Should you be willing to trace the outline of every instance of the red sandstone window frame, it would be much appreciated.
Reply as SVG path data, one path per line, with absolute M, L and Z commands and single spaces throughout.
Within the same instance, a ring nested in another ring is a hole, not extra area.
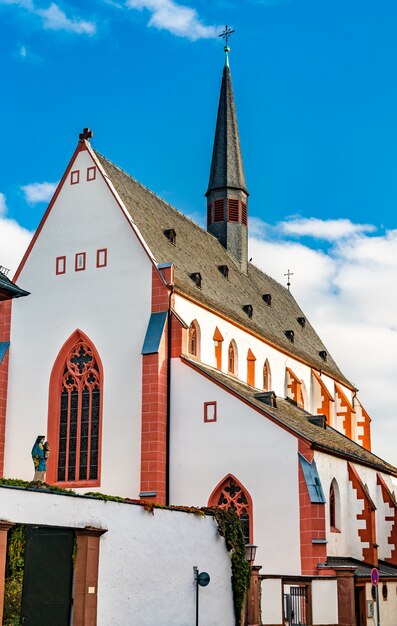
M 72 185 L 79 184 L 80 180 L 80 170 L 72 170 L 70 174 L 70 184 Z
M 195 319 L 190 325 L 188 332 L 188 352 L 189 354 L 198 358 L 200 354 L 200 331 L 198 323 Z
M 103 369 L 102 362 L 94 344 L 81 330 L 77 329 L 69 338 L 62 347 L 55 361 L 50 377 L 47 428 L 48 440 L 50 444 L 51 452 L 47 464 L 47 468 L 46 479 L 48 483 L 63 487 L 71 488 L 76 487 L 99 487 L 101 484 L 101 463 L 102 441 L 103 399 Z M 100 386 L 99 384 L 100 396 L 98 440 L 98 455 L 97 478 L 93 480 L 89 479 L 69 481 L 58 481 L 59 432 L 60 426 L 60 398 L 62 387 L 62 382 L 66 360 L 72 348 L 81 340 L 89 346 L 94 356 L 98 367 Z
M 96 267 L 99 268 L 106 267 L 107 265 L 107 248 L 102 248 L 104 249 L 98 249 L 96 253 Z M 101 258 L 102 254 L 104 258 L 103 262 L 101 262 Z
M 96 179 L 96 170 L 97 170 L 96 166 L 92 166 L 87 168 L 87 176 L 86 178 L 88 182 L 90 182 Z
M 231 474 L 229 474 L 220 481 L 211 494 L 208 501 L 208 507 L 218 506 L 220 508 L 228 508 L 228 507 L 219 503 L 219 499 L 222 492 L 229 483 L 233 482 L 238 486 L 245 497 L 247 503 L 245 507 L 248 513 L 249 530 L 249 543 L 254 544 L 253 521 L 253 504 L 251 496 L 247 489 L 244 486 L 236 477 Z M 240 518 L 239 511 L 239 505 L 237 502 L 237 514 Z
M 76 272 L 80 271 L 84 271 L 86 268 L 86 252 L 80 252 L 75 254 L 75 270 Z M 83 266 L 79 267 L 79 259 L 82 258 L 82 265 Z
M 215 401 L 212 401 L 208 402 L 204 402 L 204 422 L 207 423 L 212 423 L 217 422 L 217 402 Z M 209 407 L 213 407 L 213 411 L 211 411 L 209 411 Z M 212 412 L 212 416 L 209 415 Z
M 66 273 L 66 256 L 58 256 L 60 257 L 56 257 L 56 275 L 61 275 Z

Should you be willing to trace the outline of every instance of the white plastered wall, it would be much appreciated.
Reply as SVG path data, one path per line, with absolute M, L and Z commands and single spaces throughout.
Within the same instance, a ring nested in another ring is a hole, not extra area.
M 229 474 L 234 475 L 248 491 L 253 501 L 254 513 L 254 543 L 258 546 L 256 563 L 263 566 L 263 573 L 270 574 L 299 575 L 301 571 L 298 477 L 298 443 L 296 438 L 178 359 L 172 359 L 171 383 L 172 387 L 170 459 L 170 502 L 197 505 L 206 505 L 211 494 L 220 481 Z M 217 402 L 217 423 L 204 423 L 204 402 Z
M 337 580 L 333 579 L 329 580 L 325 579 L 314 579 L 311 586 L 312 592 L 312 616 L 313 626 L 329 625 L 329 624 L 338 624 L 338 603 Z
M 261 584 L 261 622 L 264 626 L 268 625 L 281 624 L 283 623 L 283 597 L 282 578 L 270 578 L 268 579 L 262 579 Z
M 348 556 L 363 560 L 362 548 L 369 547 L 359 539 L 358 530 L 364 527 L 364 520 L 357 520 L 357 515 L 363 511 L 363 499 L 357 499 L 357 493 L 349 479 L 347 461 L 315 451 L 315 459 L 327 503 L 325 509 L 326 513 L 327 549 L 328 556 Z M 393 522 L 384 518 L 393 514 L 389 505 L 384 503 L 380 486 L 377 485 L 377 470 L 361 465 L 355 464 L 358 473 L 364 484 L 367 484 L 370 495 L 376 507 L 376 527 L 379 559 L 385 559 L 391 556 L 392 547 L 388 542 L 388 538 L 391 532 Z M 335 478 L 337 482 L 340 495 L 340 533 L 330 532 L 329 507 L 329 494 L 331 482 Z M 396 490 L 396 480 L 390 476 L 382 474 L 391 491 Z
M 210 626 L 231 626 L 235 624 L 231 583 L 231 560 L 223 539 L 219 534 L 215 520 L 209 516 L 201 516 L 177 511 L 155 510 L 153 515 L 137 505 L 45 493 L 29 492 L 1 487 L 0 492 L 0 508 L 2 517 L 15 523 L 78 528 L 89 526 L 108 530 L 100 539 L 98 594 L 98 626 L 124 626 L 128 625 L 151 626 L 158 624 L 170 626 L 188 626 L 195 622 L 195 590 L 193 566 L 209 573 L 211 580 L 208 586 L 200 589 L 200 623 Z
M 306 411 L 317 413 L 317 409 L 321 404 L 321 397 L 314 391 L 311 370 L 309 366 L 280 351 L 242 329 L 180 295 L 175 296 L 175 309 L 185 322 L 189 325 L 196 319 L 200 327 L 201 339 L 200 359 L 205 363 L 211 366 L 216 366 L 213 336 L 216 327 L 218 327 L 224 339 L 222 343 L 222 371 L 227 372 L 227 352 L 230 341 L 234 338 L 238 351 L 238 379 L 247 382 L 247 353 L 250 348 L 256 358 L 255 367 L 255 386 L 259 389 L 263 389 L 263 366 L 267 358 L 271 369 L 271 389 L 280 397 L 286 397 L 286 367 L 290 368 L 303 384 L 307 394 L 308 401 L 305 406 Z M 333 397 L 335 396 L 334 379 L 322 373 L 322 380 Z M 343 385 L 339 383 L 347 397 L 352 401 L 352 391 Z M 336 418 L 334 413 L 332 422 L 338 430 L 343 430 L 340 418 L 336 423 Z M 335 413 L 335 402 L 330 409 Z
M 83 331 L 94 344 L 102 360 L 104 375 L 101 491 L 136 497 L 139 491 L 141 414 L 141 351 L 151 311 L 151 262 L 99 172 L 94 181 L 86 182 L 86 169 L 94 164 L 87 151 L 78 154 L 73 170 L 80 169 L 80 184 L 72 185 L 66 180 L 18 279 L 18 283 L 32 293 L 28 297 L 13 301 L 6 437 L 5 476 L 33 479 L 33 467 L 30 452 L 36 436 L 47 432 L 48 395 L 50 374 L 55 360 L 64 343 L 77 328 Z M 96 268 L 96 250 L 107 247 L 107 267 Z M 75 272 L 75 253 L 86 252 L 86 270 Z M 57 256 L 66 256 L 66 274 L 56 275 L 55 265 Z
M 379 602 L 380 624 L 383 626 L 396 626 L 397 620 L 397 583 L 394 581 L 386 583 L 388 592 L 387 596 L 387 600 L 384 599 L 382 593 L 383 583 L 381 579 L 378 586 Z M 376 601 L 373 604 L 373 617 L 367 617 L 367 626 L 377 626 L 377 618 Z M 372 601 L 372 584 L 368 582 L 365 586 L 366 592 L 366 599 L 367 603 Z

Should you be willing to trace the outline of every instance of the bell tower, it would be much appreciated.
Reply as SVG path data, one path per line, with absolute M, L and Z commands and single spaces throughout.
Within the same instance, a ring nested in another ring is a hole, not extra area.
M 232 32 L 227 26 L 221 36 L 226 39 L 225 52 L 225 57 L 214 142 L 208 189 L 206 193 L 207 203 L 207 230 L 215 236 L 226 249 L 243 272 L 247 272 L 248 260 L 247 214 L 248 192 L 246 186 L 242 159 L 229 61 L 229 53 L 228 38 Z

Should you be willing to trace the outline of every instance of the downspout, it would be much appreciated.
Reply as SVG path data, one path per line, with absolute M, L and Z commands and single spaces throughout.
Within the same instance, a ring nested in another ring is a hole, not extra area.
M 169 285 L 170 290 L 169 295 L 167 322 L 167 394 L 166 439 L 166 505 L 169 506 L 170 494 L 170 415 L 171 393 L 171 336 L 171 302 L 173 294 L 173 286 Z

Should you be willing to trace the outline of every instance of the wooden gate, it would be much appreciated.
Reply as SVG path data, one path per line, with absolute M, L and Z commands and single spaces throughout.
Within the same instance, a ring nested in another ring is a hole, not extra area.
M 25 626 L 41 626 L 45 625 L 58 626 L 69 626 L 70 622 L 73 566 L 72 558 L 74 538 L 73 530 L 43 527 L 27 527 L 25 562 L 21 608 L 21 623 Z

